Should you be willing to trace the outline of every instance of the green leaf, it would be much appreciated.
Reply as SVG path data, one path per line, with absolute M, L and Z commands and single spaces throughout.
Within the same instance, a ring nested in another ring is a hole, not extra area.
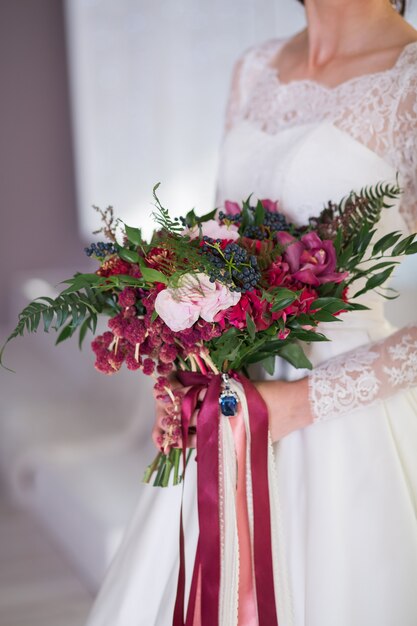
M 279 351 L 279 355 L 286 360 L 296 368 L 301 368 L 312 369 L 312 364 L 306 356 L 302 348 L 299 344 L 295 343 L 288 343 L 283 346 Z
M 384 236 L 376 242 L 373 248 L 372 253 L 372 257 L 380 253 L 384 252 L 395 244 L 401 236 L 401 232 L 395 231 Z
M 192 210 L 188 211 L 185 217 L 185 220 L 187 227 L 191 228 L 195 226 L 197 223 L 197 217 L 193 208 Z
M 262 366 L 269 375 L 273 376 L 273 375 L 275 371 L 276 358 L 273 354 L 262 359 L 261 364 Z
M 216 215 L 217 209 L 215 209 L 201 216 L 196 216 L 196 221 L 199 223 L 203 223 L 208 221 L 214 219 Z
M 125 230 L 126 236 L 130 242 L 136 246 L 141 246 L 143 242 L 142 237 L 141 230 L 138 228 L 131 227 L 125 224 Z
M 329 339 L 323 334 L 319 332 L 315 331 L 311 331 L 300 328 L 293 330 L 291 335 L 292 337 L 304 342 L 318 342 L 329 341 Z
M 298 293 L 290 290 L 286 288 L 280 288 L 276 290 L 276 294 L 273 300 L 273 305 L 271 308 L 272 312 L 276 312 L 280 310 L 284 309 L 292 304 L 298 297 Z
M 336 257 L 339 257 L 343 241 L 343 228 L 339 227 L 335 238 L 333 242 L 335 249 L 336 253 Z
M 412 245 L 416 236 L 415 234 L 411 234 L 400 241 L 393 249 L 391 253 L 392 256 L 398 256 L 404 253 L 410 245 Z
M 417 241 L 415 242 L 414 242 L 410 245 L 408 247 L 405 252 L 406 255 L 410 255 L 415 254 L 417 253 Z
M 80 350 L 82 347 L 83 342 L 88 331 L 88 330 L 92 328 L 90 327 L 91 317 L 87 317 L 89 318 L 85 319 L 81 326 L 80 325 L 78 344 Z
M 118 251 L 118 255 L 124 260 L 131 263 L 139 263 L 140 258 L 141 258 L 138 252 L 121 247 L 119 247 Z
M 254 216 L 253 212 L 250 207 L 249 203 L 250 199 L 250 195 L 249 198 L 244 202 L 242 206 L 241 223 L 239 228 L 239 232 L 242 233 L 246 230 L 247 227 L 254 224 Z
M 53 309 L 49 308 L 42 311 L 43 320 L 44 324 L 44 332 L 48 332 L 53 318 L 54 317 L 54 313 Z
M 394 266 L 386 269 L 370 277 L 367 281 L 365 287 L 355 294 L 354 297 L 355 298 L 367 292 L 368 291 L 380 286 L 388 279 L 394 270 Z
M 143 279 L 147 282 L 159 282 L 165 284 L 168 282 L 168 278 L 161 272 L 157 270 L 147 267 L 142 257 L 139 257 L 139 264 L 141 272 Z
M 75 329 L 71 324 L 67 324 L 69 325 L 65 326 L 59 335 L 54 345 L 58 345 L 72 336 L 75 330 Z
M 158 314 L 156 310 L 155 309 L 152 313 L 151 318 L 151 323 L 152 323 L 158 318 Z
M 320 309 L 312 314 L 314 318 L 316 321 L 327 322 L 340 322 L 343 320 L 341 320 L 333 314 L 330 312 L 324 309 Z
M 253 340 L 255 339 L 256 331 L 256 327 L 254 322 L 249 313 L 246 313 L 246 323 L 248 332 L 251 339 Z
M 396 261 L 391 260 L 389 261 L 382 262 L 368 268 L 364 273 L 364 275 L 366 275 L 377 270 L 382 269 L 386 267 L 391 267 L 400 263 Z
M 314 309 L 324 309 L 328 312 L 332 313 L 336 313 L 344 309 L 349 309 L 349 304 L 338 298 L 330 297 L 321 297 L 314 301 L 313 306 Z
M 259 226 L 263 225 L 265 218 L 265 210 L 261 201 L 259 199 L 255 210 L 255 216 L 254 218 L 255 222 L 255 226 Z

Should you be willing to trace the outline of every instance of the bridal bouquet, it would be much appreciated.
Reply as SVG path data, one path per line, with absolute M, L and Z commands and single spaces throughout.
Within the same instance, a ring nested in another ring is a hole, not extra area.
M 393 232 L 375 241 L 376 225 L 382 212 L 401 192 L 396 185 L 382 183 L 349 195 L 338 204 L 330 202 L 317 217 L 302 226 L 287 221 L 277 202 L 267 199 L 252 203 L 250 197 L 242 203 L 226 202 L 223 210 L 214 210 L 199 218 L 192 209 L 185 217 L 173 219 L 161 204 L 154 188 L 156 229 L 150 241 L 145 241 L 140 230 L 115 220 L 111 207 L 100 213 L 104 225 L 100 230 L 106 240 L 91 244 L 85 253 L 100 265 L 90 274 L 79 273 L 64 282 L 68 285 L 56 299 L 42 297 L 32 302 L 20 313 L 18 324 L 8 339 L 36 330 L 42 322 L 46 333 L 51 327 L 59 332 L 57 344 L 67 339 L 78 330 L 80 347 L 88 331 L 95 333 L 99 315 L 109 316 L 107 331 L 95 337 L 91 345 L 96 356 L 95 367 L 104 374 L 114 374 L 124 365 L 154 377 L 157 392 L 172 397 L 172 410 L 166 416 L 165 434 L 160 440 L 161 451 L 145 473 L 146 482 L 156 472 L 155 485 L 168 485 L 172 471 L 174 484 L 180 482 L 180 447 L 184 434 L 179 407 L 181 398 L 170 387 L 169 376 L 174 372 L 224 373 L 220 406 L 224 415 L 234 415 L 238 399 L 230 389 L 227 375 L 231 372 L 247 372 L 248 366 L 258 362 L 272 375 L 277 354 L 297 367 L 312 368 L 302 348 L 304 342 L 328 340 L 318 329 L 320 322 L 340 321 L 339 313 L 366 308 L 355 299 L 370 289 L 381 289 L 395 267 L 397 255 L 417 253 L 413 236 L 403 237 L 400 232 Z M 353 290 L 355 281 L 361 281 L 360 289 Z
M 261 396 L 247 378 L 247 367 L 258 362 L 272 374 L 277 354 L 297 367 L 312 368 L 302 349 L 306 342 L 328 340 L 319 330 L 321 322 L 341 321 L 340 313 L 367 308 L 356 299 L 371 289 L 391 298 L 383 286 L 393 270 L 398 256 L 417 252 L 416 236 L 392 232 L 376 239 L 376 225 L 382 213 L 400 193 L 398 186 L 383 183 L 351 193 L 338 204 L 331 202 L 316 217 L 301 225 L 288 222 L 278 203 L 268 199 L 252 203 L 250 197 L 241 204 L 226 201 L 224 210 L 215 210 L 199 218 L 193 210 L 174 220 L 160 202 L 154 187 L 156 230 L 149 242 L 143 239 L 141 231 L 114 219 L 112 208 L 102 211 L 104 241 L 93 243 L 85 252 L 99 264 L 91 274 L 76 273 L 56 299 L 41 297 L 30 303 L 20 314 L 18 324 L 7 341 L 41 326 L 59 331 L 57 344 L 69 338 L 78 330 L 80 347 L 88 331 L 96 332 L 98 317 L 108 315 L 108 330 L 92 339 L 96 368 L 107 375 L 119 371 L 122 365 L 154 377 L 157 394 L 171 398 L 159 442 L 161 451 L 145 473 L 147 483 L 156 471 L 155 486 L 182 482 L 188 460 L 187 441 L 192 414 L 197 410 L 197 484 L 199 535 L 185 623 L 185 540 L 181 513 L 180 528 L 180 565 L 172 626 L 194 623 L 193 616 L 199 614 L 203 625 L 216 626 L 221 610 L 221 572 L 227 571 L 236 579 L 256 573 L 250 584 L 255 589 L 259 623 L 277 626 L 273 573 L 268 478 L 268 414 Z M 237 530 L 243 528 L 252 547 L 250 564 L 239 554 Z M 170 376 L 174 373 L 186 389 L 185 396 L 171 387 Z M 244 524 L 250 509 L 253 520 L 252 535 Z M 249 502 L 245 488 L 249 474 L 252 495 Z M 207 390 L 201 406 L 197 403 L 202 390 Z M 230 537 L 226 551 L 224 537 Z

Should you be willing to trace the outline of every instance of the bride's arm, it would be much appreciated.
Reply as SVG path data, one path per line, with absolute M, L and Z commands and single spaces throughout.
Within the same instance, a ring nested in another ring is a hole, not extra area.
M 269 381 L 257 383 L 257 387 L 268 407 L 272 440 L 277 441 L 291 432 L 317 422 L 322 422 L 349 414 L 352 419 L 358 410 L 387 399 L 402 391 L 417 385 L 417 325 L 411 325 L 394 333 L 383 340 L 360 347 L 330 359 L 316 367 L 309 376 L 295 382 Z

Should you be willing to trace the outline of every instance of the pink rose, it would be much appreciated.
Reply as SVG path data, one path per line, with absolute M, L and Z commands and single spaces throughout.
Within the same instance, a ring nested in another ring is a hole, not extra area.
M 220 224 L 214 219 L 201 223 L 201 235 L 202 237 L 206 236 L 215 239 L 221 239 L 236 240 L 239 238 L 238 227 L 232 223 L 228 226 Z M 182 234 L 188 235 L 192 238 L 196 238 L 200 237 L 200 230 L 199 226 L 194 226 L 193 228 L 184 230 Z
M 199 316 L 199 308 L 192 302 L 187 302 L 178 298 L 175 290 L 167 288 L 161 291 L 157 296 L 155 302 L 155 309 L 158 314 L 170 329 L 175 332 L 181 331 L 192 326 L 197 320 Z
M 284 246 L 282 257 L 289 265 L 292 274 L 294 279 L 306 284 L 317 286 L 324 283 L 332 282 L 339 283 L 348 276 L 348 272 L 336 272 L 336 253 L 332 240 L 326 240 L 322 241 L 315 232 L 310 232 L 302 236 L 300 240 L 296 240 L 293 236 L 286 232 L 280 230 L 277 234 L 278 242 Z
M 232 292 L 224 285 L 217 282 L 212 283 L 207 275 L 201 274 L 186 274 L 181 277 L 177 288 L 167 288 L 159 292 L 155 300 L 155 309 L 160 317 L 172 331 L 177 332 L 190 328 L 200 317 L 208 322 L 213 322 L 215 315 L 221 311 L 235 305 L 241 297 L 240 293 Z

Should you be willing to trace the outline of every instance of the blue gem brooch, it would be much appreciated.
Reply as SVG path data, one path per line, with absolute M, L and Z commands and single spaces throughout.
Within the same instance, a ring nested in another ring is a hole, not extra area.
M 222 375 L 223 385 L 223 389 L 221 393 L 219 398 L 219 402 L 222 414 L 227 417 L 231 417 L 236 415 L 239 401 L 237 394 L 231 390 L 230 385 L 230 379 L 228 374 L 224 373 Z

